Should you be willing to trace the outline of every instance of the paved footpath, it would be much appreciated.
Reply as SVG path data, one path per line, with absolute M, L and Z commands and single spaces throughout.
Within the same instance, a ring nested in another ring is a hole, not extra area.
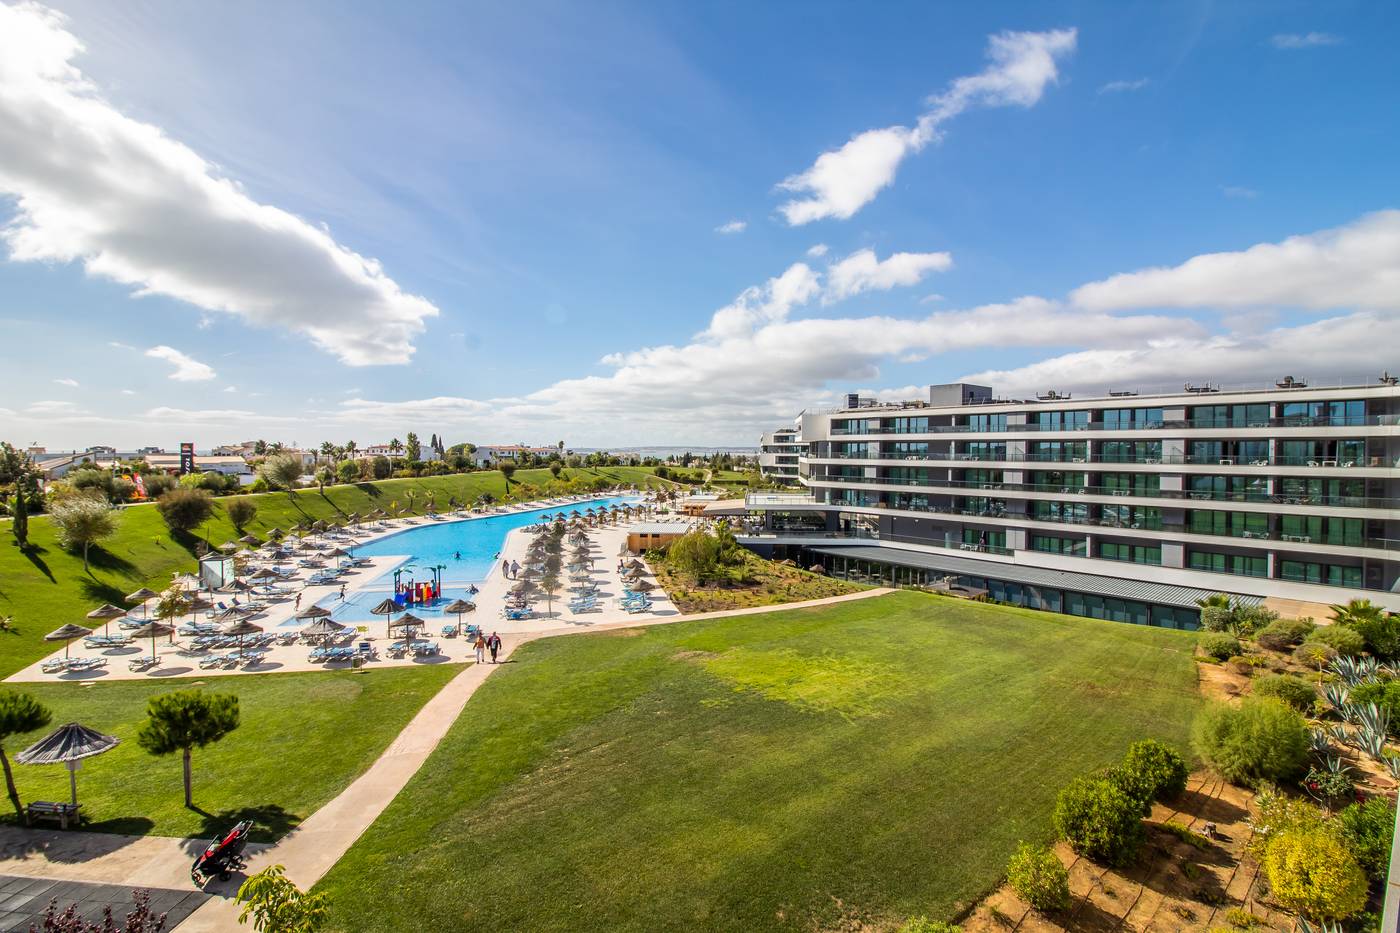
M 385 751 L 358 779 L 275 844 L 250 847 L 249 874 L 273 864 L 283 864 L 289 877 L 305 890 L 319 881 L 371 825 L 418 770 L 448 731 L 474 692 L 498 666 L 487 663 L 466 668 L 428 701 Z M 45 833 L 0 826 L 0 873 L 192 890 L 188 872 L 194 853 L 204 842 L 163 837 L 118 837 L 108 834 L 52 831 Z M 634 619 L 592 626 L 582 633 L 576 626 L 503 637 L 503 661 L 509 658 L 517 646 L 546 637 L 802 609 L 879 596 L 893 591 L 879 588 L 852 594 L 804 602 L 654 618 Z M 181 933 L 222 933 L 244 929 L 237 922 L 237 908 L 232 898 L 241 879 L 223 883 L 213 880 L 204 890 L 215 895 L 178 926 Z

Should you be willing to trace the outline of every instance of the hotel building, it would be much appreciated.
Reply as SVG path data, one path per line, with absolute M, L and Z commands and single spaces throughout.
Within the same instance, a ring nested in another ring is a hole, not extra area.
M 761 474 L 766 478 L 785 485 L 797 485 L 799 481 L 799 457 L 807 451 L 807 445 L 801 441 L 800 420 L 797 425 L 776 430 L 761 436 L 757 461 Z
M 1188 386 L 1180 393 L 1148 395 L 1122 391 L 1085 399 L 1051 393 L 1031 399 L 997 398 L 990 387 L 967 384 L 931 385 L 927 399 L 889 404 L 850 395 L 840 410 L 803 414 L 794 429 L 764 436 L 764 449 L 775 447 L 765 471 L 780 477 L 794 455 L 802 495 L 750 495 L 750 534 L 741 539 L 756 550 L 823 565 L 832 574 L 888 583 L 960 587 L 1017 605 L 1189 629 L 1199 621 L 1195 599 L 1219 591 L 1292 614 L 1325 616 L 1325 606 L 1359 596 L 1400 611 L 1400 386 L 1388 375 L 1375 384 L 1315 388 L 1290 378 L 1264 389 L 1223 391 L 1211 386 Z

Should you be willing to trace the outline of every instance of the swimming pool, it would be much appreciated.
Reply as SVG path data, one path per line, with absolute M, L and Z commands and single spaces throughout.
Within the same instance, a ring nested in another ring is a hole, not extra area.
M 635 497 L 613 496 L 564 505 L 461 521 L 448 521 L 409 528 L 353 548 L 356 557 L 405 556 L 404 561 L 342 601 L 336 594 L 321 600 L 318 604 L 333 612 L 332 618 L 342 624 L 360 624 L 384 620 L 369 610 L 393 593 L 394 570 L 402 571 L 403 577 L 425 582 L 431 581 L 434 568 L 441 568 L 442 597 L 429 603 L 413 605 L 412 612 L 431 624 L 441 624 L 441 607 L 458 598 L 469 598 L 468 586 L 485 580 L 497 562 L 509 531 L 539 523 L 542 515 L 604 506 L 623 505 L 637 501 Z M 455 622 L 457 617 L 453 616 L 442 621 Z M 290 619 L 289 624 L 305 625 Z

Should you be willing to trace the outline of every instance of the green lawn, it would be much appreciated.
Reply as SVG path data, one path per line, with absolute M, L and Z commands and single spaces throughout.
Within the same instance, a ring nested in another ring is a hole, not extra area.
M 43 635 L 70 621 L 84 624 L 85 613 L 106 601 L 124 607 L 123 596 L 144 586 L 159 589 L 169 584 L 173 571 L 194 569 L 195 538 L 173 539 L 153 506 L 141 505 L 122 510 L 117 534 L 100 548 L 92 548 L 90 572 L 84 572 L 81 555 L 67 552 L 57 545 L 48 517 L 36 516 L 30 522 L 31 551 L 20 552 L 6 523 L 0 525 L 0 616 L 13 616 L 15 631 L 0 633 L 0 679 L 51 653 L 55 646 L 44 642 Z M 414 511 L 422 513 L 428 494 L 436 493 L 438 509 L 445 510 L 451 495 L 469 503 L 485 492 L 503 501 L 506 497 L 504 475 L 496 471 L 334 486 L 295 493 L 267 493 L 243 497 L 256 503 L 259 514 L 246 530 L 259 535 L 276 526 L 284 530 L 299 522 L 367 512 L 393 504 L 408 509 L 410 490 L 416 494 Z M 648 467 L 611 467 L 563 471 L 565 480 L 663 486 Z M 215 515 L 199 532 L 215 545 L 238 536 L 222 508 L 235 497 L 219 498 Z M 547 469 L 516 471 L 511 494 L 545 487 L 553 478 Z
M 904 592 L 827 607 L 542 640 L 527 645 L 477 692 L 441 746 L 384 814 L 317 887 L 332 895 L 334 930 L 537 930 L 582 931 L 888 929 L 912 914 L 951 919 L 996 884 L 1018 840 L 1047 838 L 1054 795 L 1072 776 L 1119 759 L 1130 742 L 1153 735 L 1184 748 L 1197 695 L 1190 634 L 976 604 Z
M 370 672 L 309 672 L 208 679 L 206 689 L 239 696 L 241 726 L 218 743 L 193 753 L 193 796 L 202 813 L 184 809 L 180 755 L 154 757 L 135 742 L 149 696 L 191 686 L 190 680 L 111 682 L 83 688 L 73 684 L 12 685 L 33 694 L 53 711 L 53 724 L 44 730 L 8 739 L 5 749 L 12 755 L 60 724 L 74 720 L 120 738 L 121 744 L 110 752 L 85 762 L 79 774 L 79 798 L 91 823 L 84 828 L 110 832 L 204 837 L 245 817 L 259 820 L 258 839 L 267 840 L 286 832 L 333 797 L 368 767 L 428 699 L 464 667 L 458 663 L 382 669 Z M 68 772 L 61 766 L 13 765 L 22 799 L 68 800 Z M 7 801 L 0 800 L 6 820 L 15 819 Z

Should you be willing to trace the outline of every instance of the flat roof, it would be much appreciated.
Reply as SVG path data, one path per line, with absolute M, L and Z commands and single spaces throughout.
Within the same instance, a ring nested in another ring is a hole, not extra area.
M 833 556 L 864 559 L 950 574 L 991 578 L 1029 585 L 1192 609 L 1199 608 L 1197 601 L 1223 591 L 1104 576 L 1093 574 L 987 561 L 953 555 L 934 554 L 885 545 L 864 545 L 860 546 L 809 546 L 809 550 Z M 1234 598 L 1246 605 L 1262 605 L 1263 597 L 1231 593 Z
M 633 523 L 627 527 L 628 533 L 655 534 L 663 534 L 670 533 L 683 534 L 691 529 L 691 523 L 678 521 L 674 522 L 656 521 L 658 522 L 645 522 Z

